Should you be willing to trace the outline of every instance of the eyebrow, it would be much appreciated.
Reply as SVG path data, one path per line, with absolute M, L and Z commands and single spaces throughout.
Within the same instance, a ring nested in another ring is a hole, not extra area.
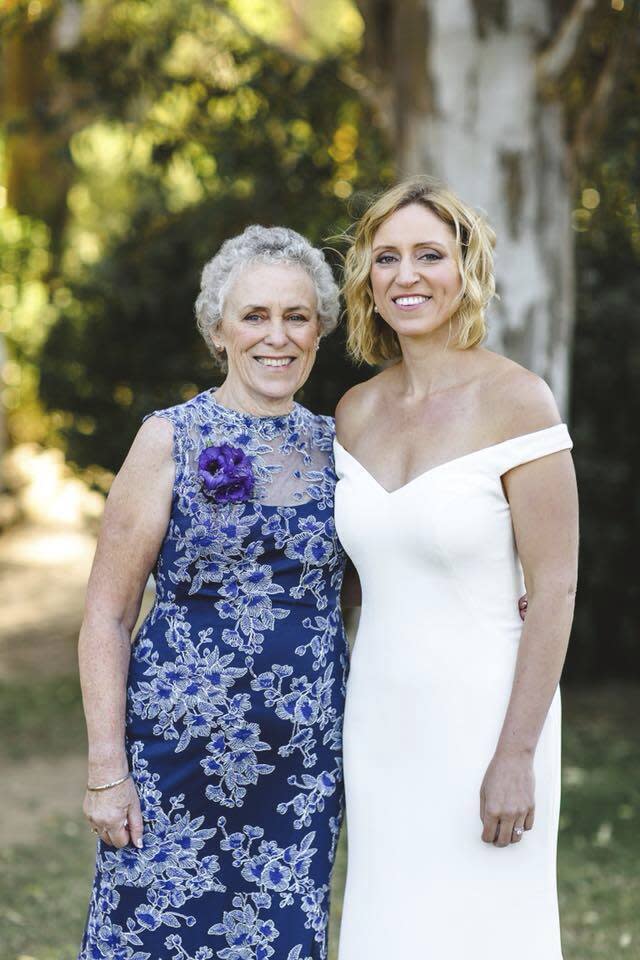
M 264 305 L 252 304 L 241 307 L 241 312 L 252 311 L 268 311 L 268 307 Z M 294 306 L 285 307 L 283 312 L 300 311 L 305 310 L 310 312 L 313 308 L 309 305 L 292 305 Z
M 441 249 L 446 249 L 445 245 L 436 241 L 422 241 L 413 245 L 413 248 L 426 247 L 437 247 Z M 372 251 L 374 254 L 378 251 L 386 249 L 399 249 L 393 244 L 377 245 Z

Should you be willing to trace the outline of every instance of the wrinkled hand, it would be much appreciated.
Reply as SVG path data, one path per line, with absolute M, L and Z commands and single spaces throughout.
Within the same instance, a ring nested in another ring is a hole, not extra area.
M 124 847 L 130 843 L 139 848 L 143 846 L 143 822 L 138 794 L 133 780 L 130 776 L 126 781 L 116 787 L 100 792 L 86 791 L 83 806 L 83 812 L 90 825 L 104 843 L 120 848 Z
M 535 779 L 533 769 L 533 757 L 526 755 L 495 754 L 486 772 L 480 791 L 480 817 L 483 823 L 482 840 L 500 847 L 519 842 L 523 834 L 515 831 L 527 831 L 533 829 L 535 812 Z
M 522 621 L 526 620 L 525 619 L 528 606 L 528 597 L 526 593 L 519 599 L 518 603 L 519 613 Z

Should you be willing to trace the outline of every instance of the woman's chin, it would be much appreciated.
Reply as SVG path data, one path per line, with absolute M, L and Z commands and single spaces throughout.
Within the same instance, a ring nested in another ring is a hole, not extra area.
M 298 377 L 292 376 L 286 376 L 282 374 L 268 374 L 259 377 L 254 380 L 254 388 L 256 392 L 273 401 L 281 400 L 283 401 L 290 400 L 301 385 Z
M 398 337 L 413 339 L 431 338 L 435 335 L 444 333 L 448 336 L 449 328 L 448 319 L 433 322 L 433 318 L 418 317 L 410 318 L 404 316 L 399 318 L 394 318 L 394 322 L 390 325 Z

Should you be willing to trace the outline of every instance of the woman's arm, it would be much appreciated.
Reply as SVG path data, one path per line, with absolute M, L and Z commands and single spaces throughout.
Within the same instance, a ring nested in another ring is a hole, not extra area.
M 481 816 L 484 826 L 482 839 L 504 847 L 511 842 L 514 825 L 532 829 L 534 814 L 533 760 L 538 740 L 562 671 L 572 622 L 577 574 L 578 530 L 578 504 L 574 470 L 569 452 L 562 451 L 513 469 L 502 479 L 510 505 L 517 547 L 524 573 L 528 602 L 511 695 L 500 736 L 481 789 Z
M 111 782 L 125 775 L 128 768 L 124 738 L 125 724 L 126 682 L 130 657 L 131 632 L 136 623 L 147 578 L 155 563 L 169 520 L 174 472 L 171 423 L 159 418 L 150 418 L 141 428 L 121 469 L 114 481 L 107 501 L 100 535 L 88 586 L 84 616 L 79 639 L 79 665 L 88 739 L 88 783 L 93 786 Z M 135 788 L 129 778 L 121 785 L 102 792 L 86 792 L 84 813 L 106 841 L 121 846 L 141 838 L 142 826 Z

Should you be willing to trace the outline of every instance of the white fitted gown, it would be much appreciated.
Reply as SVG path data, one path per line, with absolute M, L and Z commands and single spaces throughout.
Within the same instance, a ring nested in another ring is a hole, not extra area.
M 389 494 L 336 440 L 336 524 L 340 539 L 358 571 L 362 585 L 363 603 L 348 685 L 344 730 L 344 751 L 349 857 L 338 960 L 562 960 L 556 886 L 556 849 L 560 793 L 560 696 L 554 696 L 535 754 L 536 822 L 520 843 L 499 849 L 480 840 L 479 789 L 500 733 L 510 695 L 522 626 L 517 607 L 525 586 L 500 476 L 515 466 L 572 447 L 566 426 L 562 424 L 493 445 L 431 469 Z

